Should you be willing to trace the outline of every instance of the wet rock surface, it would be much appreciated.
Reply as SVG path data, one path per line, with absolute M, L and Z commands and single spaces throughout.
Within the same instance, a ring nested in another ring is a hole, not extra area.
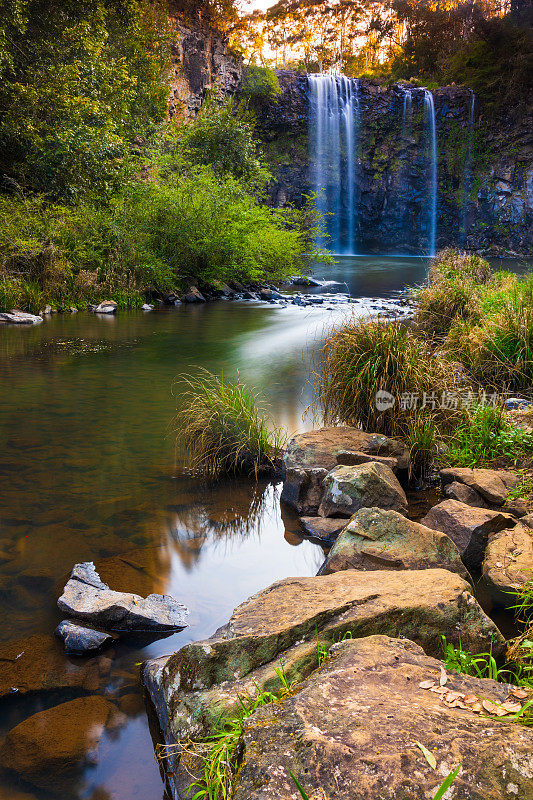
M 495 604 L 509 608 L 517 605 L 517 598 L 513 592 L 523 587 L 525 583 L 533 579 L 533 530 L 525 525 L 517 524 L 512 530 L 503 530 L 489 536 L 482 568 L 482 584 Z
M 108 644 L 113 643 L 114 637 L 107 633 L 78 625 L 68 620 L 63 620 L 57 627 L 55 631 L 56 636 L 63 640 L 66 654 L 80 654 L 93 653 L 101 649 Z
M 234 800 L 274 800 L 299 796 L 288 772 L 290 768 L 310 797 L 345 800 L 397 800 L 401 797 L 432 798 L 445 776 L 460 763 L 461 769 L 449 798 L 500 800 L 504 798 L 525 798 L 533 795 L 533 730 L 477 714 L 466 708 L 447 706 L 438 695 L 422 689 L 419 684 L 432 678 L 438 682 L 441 663 L 425 655 L 421 648 L 409 641 L 375 636 L 334 645 L 330 659 L 291 697 L 255 712 L 245 724 L 242 762 Z M 496 682 L 447 673 L 447 687 L 466 696 L 481 696 L 498 704 L 509 698 L 509 688 Z M 430 766 L 416 742 L 420 741 L 436 758 L 436 770 Z
M 384 569 L 397 570 L 413 570 L 441 567 L 461 575 L 466 580 L 470 579 L 467 571 L 462 563 L 457 546 L 444 533 L 432 530 L 408 519 L 394 511 L 386 511 L 376 508 L 364 508 L 354 514 L 335 542 L 318 574 L 325 575 L 344 570 L 380 570 Z
M 330 471 L 323 480 L 323 495 L 319 510 L 319 515 L 327 517 L 350 516 L 361 508 L 367 508 L 376 507 L 388 510 L 405 511 L 407 507 L 407 499 L 404 491 L 391 469 L 387 465 L 377 462 L 370 462 L 355 466 L 339 466 Z
M 102 582 L 91 561 L 75 565 L 58 603 L 58 608 L 69 616 L 88 622 L 109 631 L 159 631 L 178 630 L 185 627 L 188 611 L 183 605 L 168 595 L 149 594 L 145 599 L 135 594 L 112 591 L 107 584 Z
M 317 517 L 301 517 L 299 521 L 303 529 L 304 534 L 309 537 L 320 540 L 326 544 L 331 544 L 346 526 L 346 519 Z
M 482 563 L 489 534 L 514 526 L 517 522 L 511 515 L 502 512 L 470 506 L 452 499 L 448 499 L 433 507 L 421 521 L 423 525 L 442 532 L 449 536 L 459 549 L 464 564 L 470 569 L 479 569 Z

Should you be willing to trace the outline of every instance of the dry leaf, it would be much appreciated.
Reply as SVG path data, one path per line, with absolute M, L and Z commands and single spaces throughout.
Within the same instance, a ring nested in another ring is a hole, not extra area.
M 470 705 L 475 703 L 479 700 L 478 699 L 477 695 L 469 694 L 464 697 L 464 702 Z
M 447 694 L 448 690 L 444 687 L 438 686 L 440 687 L 435 686 L 430 688 L 430 692 L 431 691 L 440 695 L 444 695 Z
M 513 688 L 510 689 L 510 693 L 515 697 L 521 699 L 526 699 L 528 696 L 528 692 L 523 689 L 513 687 Z
M 492 702 L 488 700 L 483 700 L 482 703 L 483 708 L 489 713 L 498 716 L 504 716 L 508 713 L 502 706 Z
M 421 743 L 419 741 L 415 741 L 415 744 L 419 747 L 430 766 L 435 770 L 437 764 L 435 756 Z
M 450 690 L 446 693 L 445 697 L 446 701 L 451 702 L 460 699 L 461 699 L 465 696 L 463 694 L 453 690 Z
M 435 686 L 435 681 L 433 680 L 426 680 L 419 683 L 419 687 L 423 689 L 429 689 L 434 686 Z
M 440 670 L 440 675 L 439 682 L 440 686 L 444 686 L 447 682 L 448 678 L 445 669 L 441 665 Z
M 517 713 L 522 710 L 522 705 L 520 702 L 509 700 L 505 701 L 507 702 L 502 703 L 501 707 L 510 713 Z
M 472 706 L 472 711 L 475 713 L 480 713 L 482 710 L 482 705 L 479 701 Z

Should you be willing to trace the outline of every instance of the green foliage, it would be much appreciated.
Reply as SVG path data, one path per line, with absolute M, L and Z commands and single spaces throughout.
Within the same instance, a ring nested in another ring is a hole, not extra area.
M 315 391 L 315 407 L 322 410 L 327 424 L 361 425 L 364 429 L 391 435 L 403 435 L 416 415 L 416 409 L 402 408 L 402 395 L 409 393 L 435 393 L 437 397 L 454 385 L 455 375 L 449 364 L 428 349 L 427 343 L 414 337 L 403 323 L 366 320 L 356 320 L 333 332 L 327 339 L 321 352 Z M 378 410 L 375 403 L 377 390 L 384 390 L 395 398 L 394 407 L 383 411 Z M 445 423 L 447 414 L 443 412 L 441 422 Z M 424 439 L 431 431 L 425 429 Z
M 285 442 L 285 435 L 267 422 L 264 409 L 259 402 L 258 395 L 253 393 L 238 380 L 226 381 L 202 369 L 198 375 L 180 376 L 187 389 L 181 394 L 181 405 L 175 419 L 176 431 L 187 457 L 190 468 L 195 472 L 214 478 L 227 474 L 243 473 L 257 476 L 259 472 L 275 470 Z
M 273 100 L 281 93 L 281 89 L 277 75 L 272 68 L 253 65 L 247 65 L 244 69 L 241 89 L 241 93 L 244 98 L 250 101 L 253 106 L 259 106 Z
M 441 636 L 445 669 L 480 678 L 488 678 L 494 680 L 499 680 L 505 673 L 499 668 L 491 650 L 485 653 L 473 655 L 467 651 L 464 651 L 461 646 L 455 647 L 452 643 L 448 642 L 445 636 Z
M 515 464 L 524 459 L 533 456 L 533 435 L 520 428 L 513 428 L 503 409 L 490 405 L 481 405 L 462 417 L 449 441 L 444 460 L 451 465 L 465 467 L 485 467 L 501 460 Z
M 168 93 L 166 82 L 169 60 L 168 39 L 164 13 L 146 0 L 101 0 L 49 2 L 45 0 L 21 0 L 12 5 L 11 24 L 4 31 L 4 59 L 0 48 L 0 169 L 27 187 L 71 199 L 81 195 L 110 194 L 122 180 L 124 162 L 134 137 L 149 134 L 165 117 Z

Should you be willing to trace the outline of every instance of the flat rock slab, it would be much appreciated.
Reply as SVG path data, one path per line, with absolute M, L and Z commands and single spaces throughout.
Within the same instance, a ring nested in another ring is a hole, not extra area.
M 71 782 L 81 768 L 87 765 L 96 763 L 98 746 L 105 728 L 117 710 L 113 704 L 99 696 L 90 696 L 63 703 L 29 717 L 10 731 L 0 744 L 0 765 L 16 772 L 31 783 L 49 789 L 54 787 L 58 789 Z
M 300 515 L 316 514 L 321 498 L 321 481 L 326 474 L 340 463 L 361 463 L 364 458 L 377 457 L 381 459 L 393 459 L 388 464 L 405 471 L 409 465 L 409 451 L 403 443 L 378 434 L 367 433 L 355 428 L 347 427 L 333 427 L 320 429 L 297 435 L 290 440 L 283 459 L 285 474 L 281 500 L 297 510 Z
M 279 704 L 271 704 L 254 713 L 245 723 L 242 760 L 233 800 L 295 800 L 300 797 L 288 770 L 292 771 L 310 798 L 329 800 L 428 800 L 433 797 L 445 776 L 461 763 L 460 774 L 445 797 L 451 800 L 524 800 L 533 796 L 533 729 L 475 714 L 471 710 L 447 706 L 438 695 L 421 688 L 419 684 L 432 678 L 437 684 L 442 663 L 428 657 L 414 642 L 378 636 L 336 644 L 329 660 L 303 684 L 300 690 Z M 476 695 L 500 704 L 509 697 L 509 687 L 489 680 L 481 680 L 449 672 L 446 686 L 466 695 Z M 421 742 L 436 758 L 436 770 L 431 767 L 416 742 Z
M 519 524 L 510 530 L 504 530 L 489 536 L 482 571 L 482 583 L 494 603 L 499 606 L 512 607 L 517 605 L 517 599 L 513 592 L 522 588 L 525 583 L 533 579 L 533 530 L 525 525 Z
M 429 654 L 442 654 L 441 635 L 473 652 L 486 652 L 491 646 L 496 656 L 504 650 L 504 638 L 473 597 L 468 583 L 458 575 L 442 568 L 412 571 L 343 571 L 327 576 L 311 578 L 289 578 L 273 584 L 236 608 L 228 624 L 208 640 L 190 643 L 169 658 L 161 676 L 166 690 L 172 695 L 177 687 L 180 693 L 205 689 L 223 681 L 240 679 L 259 666 L 275 659 L 293 645 L 308 640 L 316 643 L 317 632 L 328 643 L 348 632 L 355 637 L 366 636 L 377 632 L 408 637 L 420 643 Z
M 517 475 L 501 470 L 458 468 L 447 468 L 440 471 L 441 479 L 444 485 L 454 481 L 464 484 L 475 490 L 485 500 L 489 503 L 502 506 L 505 501 L 510 490 L 518 485 L 520 481 Z
M 338 466 L 329 472 L 323 480 L 323 495 L 319 510 L 320 515 L 326 517 L 349 517 L 361 508 L 377 507 L 387 510 L 403 511 L 407 510 L 407 499 L 404 491 L 391 469 L 387 466 L 377 461 L 354 466 Z
M 43 316 L 35 315 L 19 311 L 12 311 L 10 312 L 0 312 L 0 324 L 5 324 L 28 325 L 39 324 L 43 322 Z
M 446 534 L 431 529 L 407 519 L 396 511 L 386 511 L 376 508 L 364 508 L 354 514 L 335 542 L 319 574 L 324 575 L 348 569 L 365 570 L 415 570 L 439 567 L 458 573 L 467 580 L 471 579 L 462 562 L 458 548 Z
M 112 631 L 145 631 L 149 632 L 179 630 L 185 627 L 188 609 L 169 595 L 150 594 L 145 599 L 135 594 L 112 591 L 107 584 L 102 582 L 91 561 L 74 566 L 69 580 L 65 586 L 62 594 L 58 601 L 58 608 L 69 616 L 91 623 L 100 628 Z
M 305 536 L 320 540 L 324 545 L 331 544 L 345 527 L 347 523 L 346 519 L 317 517 L 301 517 L 299 521 L 301 523 Z
M 80 654 L 93 653 L 114 641 L 114 637 L 108 633 L 84 627 L 72 622 L 68 620 L 63 620 L 57 627 L 55 631 L 56 636 L 63 640 L 66 653 L 73 654 Z
M 499 511 L 473 507 L 452 499 L 448 499 L 433 507 L 421 521 L 422 525 L 443 532 L 453 540 L 457 546 L 464 564 L 470 569 L 477 569 L 481 567 L 489 534 L 512 527 L 516 524 L 516 520 L 509 514 Z
M 51 691 L 67 688 L 89 691 L 97 691 L 108 670 L 107 659 L 95 659 L 74 663 L 66 659 L 60 642 L 53 635 L 38 634 L 0 644 L 0 698 L 18 693 L 23 694 L 30 692 Z

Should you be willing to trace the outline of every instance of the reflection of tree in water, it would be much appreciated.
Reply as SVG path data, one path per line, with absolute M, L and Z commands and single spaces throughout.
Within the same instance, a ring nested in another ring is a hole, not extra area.
M 199 561 L 201 550 L 207 542 L 228 548 L 252 536 L 260 537 L 263 522 L 278 513 L 279 487 L 269 482 L 259 482 L 245 481 L 241 479 L 214 483 L 209 485 L 197 486 L 195 492 L 190 486 L 187 495 L 187 502 L 170 508 L 173 518 L 169 533 L 185 568 L 190 569 Z

